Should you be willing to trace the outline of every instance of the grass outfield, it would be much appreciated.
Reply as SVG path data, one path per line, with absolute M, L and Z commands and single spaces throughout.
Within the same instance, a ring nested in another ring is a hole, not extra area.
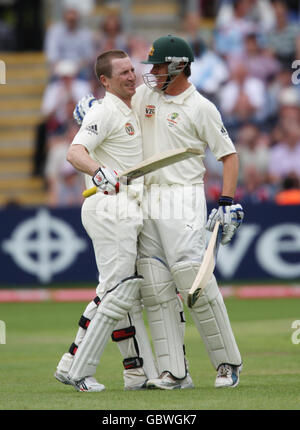
M 291 338 L 293 332 L 291 325 L 294 320 L 300 320 L 300 299 L 244 300 L 230 298 L 225 301 L 244 363 L 244 367 L 239 387 L 232 389 L 218 390 L 213 387 L 215 375 L 201 341 L 190 319 L 187 310 L 186 348 L 195 389 L 191 390 L 123 392 L 121 356 L 116 345 L 109 341 L 96 375 L 97 379 L 106 385 L 106 391 L 101 393 L 78 393 L 73 388 L 59 383 L 53 377 L 56 364 L 73 340 L 77 323 L 86 303 L 33 303 L 0 304 L 0 319 L 6 322 L 6 345 L 0 345 L 0 410 L 82 410 L 86 409 L 105 410 L 217 410 L 300 409 L 300 344 L 293 344 Z

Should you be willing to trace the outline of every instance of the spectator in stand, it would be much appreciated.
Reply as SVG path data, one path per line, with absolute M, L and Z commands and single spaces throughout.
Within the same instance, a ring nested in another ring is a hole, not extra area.
M 272 110 L 276 116 L 276 121 L 278 121 L 278 116 L 281 110 L 290 111 L 292 116 L 294 110 L 294 116 L 298 117 L 298 106 L 300 102 L 300 85 L 292 85 L 292 74 L 293 70 L 289 67 L 283 67 L 276 76 L 272 83 L 268 86 L 269 100 L 269 110 Z
M 103 52 L 114 49 L 124 50 L 122 51 L 128 52 L 128 37 L 123 31 L 121 23 L 119 14 L 115 13 L 109 13 L 94 34 L 93 39 L 94 56 L 96 57 Z
M 228 58 L 228 63 L 230 68 L 232 68 L 236 62 L 244 64 L 248 71 L 250 76 L 260 79 L 266 83 L 270 82 L 279 72 L 281 68 L 279 61 L 276 59 L 272 53 L 263 49 L 258 39 L 257 34 L 250 34 L 245 37 L 244 42 L 244 49 L 242 53 L 238 55 L 230 55 Z
M 57 22 L 51 25 L 46 32 L 45 39 L 45 54 L 52 74 L 58 62 L 65 60 L 70 60 L 77 64 L 80 76 L 83 79 L 90 79 L 90 74 L 91 64 L 94 59 L 93 54 L 92 33 L 89 29 L 80 27 L 80 14 L 75 8 L 65 8 L 64 10 L 62 22 Z
M 247 8 L 246 19 L 247 19 L 255 23 L 260 31 L 263 33 L 270 31 L 274 27 L 275 21 L 275 16 L 274 11 L 272 7 L 271 1 L 267 0 L 249 0 L 244 3 L 248 3 Z M 234 1 L 222 1 L 219 10 L 217 14 L 216 23 L 217 27 L 222 26 L 228 26 L 233 19 L 234 11 Z
M 294 174 L 289 175 L 283 179 L 281 186 L 281 190 L 279 191 L 275 197 L 275 202 L 279 205 L 300 205 L 300 181 L 298 177 Z
M 193 49 L 194 55 L 198 56 L 198 51 L 201 50 L 201 46 L 203 42 L 208 46 L 212 48 L 213 42 L 213 36 L 212 31 L 202 24 L 202 16 L 200 12 L 196 12 L 190 11 L 185 14 L 183 18 L 183 32 L 184 32 L 183 36 L 191 45 Z
M 84 95 L 91 92 L 91 87 L 88 82 L 77 78 L 77 74 L 78 70 L 76 64 L 68 60 L 62 60 L 56 66 L 54 72 L 55 80 L 49 83 L 44 93 L 41 107 L 42 119 L 36 130 L 35 149 L 33 164 L 33 175 L 43 176 L 47 149 L 46 147 L 47 139 L 54 134 L 64 134 L 69 121 L 73 121 L 73 111 L 76 104 Z
M 251 8 L 251 2 L 248 0 L 233 0 L 233 15 L 230 19 L 225 21 L 225 23 L 220 22 L 220 24 L 217 23 L 215 35 L 215 47 L 217 52 L 225 57 L 242 53 L 244 48 L 244 38 L 248 35 L 254 33 L 259 33 L 259 27 L 252 21 L 247 18 Z
M 255 124 L 247 123 L 239 131 L 236 143 L 239 155 L 240 167 L 240 181 L 243 182 L 244 171 L 251 168 L 256 170 L 261 183 L 268 181 L 268 171 L 270 151 L 270 139 L 268 134 L 262 134 L 259 129 Z
M 239 200 L 244 203 L 255 203 L 255 204 L 264 202 L 272 200 L 273 196 L 271 187 L 268 184 L 261 182 L 261 178 L 256 169 L 251 167 L 249 167 L 244 173 L 244 185 L 239 187 Z
M 84 186 L 83 176 L 78 173 L 66 160 L 66 155 L 70 144 L 78 131 L 78 127 L 74 122 L 69 124 L 64 135 L 52 136 L 48 141 L 47 155 L 45 169 L 45 175 L 47 191 L 47 197 L 48 205 L 52 207 L 59 207 L 80 206 L 83 200 L 82 193 Z
M 135 69 L 136 79 L 136 87 L 144 83 L 143 74 L 150 72 L 151 68 L 151 65 L 141 63 L 147 56 L 150 49 L 149 43 L 141 38 L 129 37 L 128 42 L 128 51 L 130 54 L 131 61 Z
M 251 201 L 257 203 L 271 198 L 271 191 L 268 185 L 269 180 L 268 173 L 270 150 L 270 138 L 268 134 L 263 134 L 255 124 L 247 123 L 239 131 L 236 143 L 239 156 L 240 166 L 240 175 L 239 180 L 241 197 L 242 201 Z
M 300 30 L 298 24 L 290 23 L 288 19 L 288 9 L 285 1 L 281 0 L 273 0 L 273 8 L 276 19 L 276 23 L 274 29 L 267 35 L 267 47 L 274 53 L 276 57 L 284 66 L 289 67 L 295 59 L 300 58 Z
M 70 102 L 74 105 L 85 95 L 92 91 L 89 82 L 79 79 L 78 76 L 79 71 L 76 63 L 70 60 L 63 60 L 58 62 L 54 70 L 54 75 L 56 79 L 48 84 L 44 93 L 43 97 L 41 110 L 43 115 L 47 122 L 51 119 L 58 124 L 57 128 L 62 127 L 70 117 L 67 107 Z
M 225 126 L 229 128 L 230 133 L 235 139 L 238 128 L 249 121 L 254 122 L 257 124 L 263 124 L 267 120 L 265 107 L 266 97 L 266 88 L 264 82 L 254 77 L 249 76 L 249 72 L 243 63 L 235 63 L 232 70 L 231 78 L 221 89 L 219 93 L 219 106 L 224 122 Z
M 269 172 L 272 182 L 277 189 L 283 179 L 289 175 L 293 174 L 300 178 L 300 123 L 295 121 L 286 121 L 286 118 L 281 124 L 282 140 L 275 144 L 270 151 Z
M 194 84 L 198 91 L 212 101 L 216 102 L 215 96 L 221 86 L 229 77 L 229 71 L 227 65 L 221 57 L 212 50 L 208 48 L 207 44 L 202 37 L 202 31 L 199 30 L 201 18 L 199 14 L 195 13 L 188 13 L 185 17 L 184 23 L 185 37 L 192 46 L 195 58 L 191 68 L 191 72 L 190 81 Z

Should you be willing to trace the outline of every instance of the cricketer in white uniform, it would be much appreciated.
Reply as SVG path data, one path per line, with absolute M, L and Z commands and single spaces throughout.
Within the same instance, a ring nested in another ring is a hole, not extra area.
M 180 314 L 176 294 L 176 288 L 185 300 L 199 268 L 205 249 L 205 228 L 212 231 L 217 219 L 221 221 L 223 227 L 222 244 L 228 243 L 241 223 L 244 215 L 241 205 L 233 203 L 238 171 L 238 162 L 235 148 L 224 127 L 219 113 L 214 105 L 196 91 L 194 86 L 188 82 L 188 69 L 194 58 L 191 48 L 183 39 L 170 35 L 156 40 L 150 50 L 147 63 L 153 64 L 152 72 L 144 77 L 146 85 L 139 86 L 133 100 L 133 106 L 139 117 L 143 138 L 144 159 L 168 149 L 192 146 L 203 150 L 203 156 L 189 159 L 146 175 L 143 201 L 144 225 L 139 237 L 139 258 L 137 263 L 138 273 L 144 277 L 145 282 L 140 289 L 146 310 L 159 369 L 160 377 L 149 379 L 146 387 L 166 389 L 180 388 L 180 382 L 186 375 L 186 365 L 178 328 L 178 318 Z M 214 275 L 191 311 L 192 317 L 205 345 L 212 364 L 217 371 L 215 387 L 234 387 L 238 385 L 241 359 L 223 300 Z M 217 159 L 223 161 L 223 191 L 219 201 L 219 208 L 212 211 L 206 223 L 206 204 L 203 181 L 205 171 L 203 160 L 207 144 Z M 82 117 L 88 109 L 87 100 L 77 105 Z
M 205 227 L 212 231 L 217 218 L 221 221 L 223 228 L 222 244 L 228 243 L 244 217 L 241 205 L 232 204 L 237 180 L 238 162 L 235 148 L 224 127 L 219 112 L 213 104 L 196 91 L 195 87 L 188 81 L 189 65 L 194 59 L 191 48 L 183 39 L 170 35 L 158 39 L 154 42 L 146 62 L 153 65 L 151 72 L 143 77 L 147 85 L 139 86 L 133 101 L 133 106 L 139 117 L 143 136 L 143 152 L 145 158 L 171 148 L 194 147 L 203 151 L 203 157 L 195 157 L 164 168 L 145 176 L 144 212 L 149 216 L 144 219 L 144 225 L 139 237 L 139 259 L 137 263 L 138 273 L 142 275 L 146 282 L 141 289 L 143 302 L 147 311 L 154 346 L 157 357 L 160 377 L 147 381 L 147 387 L 167 389 L 178 388 L 178 381 L 185 376 L 184 355 L 180 349 L 180 340 L 173 336 L 174 345 L 168 358 L 164 346 L 166 337 L 170 345 L 171 322 L 174 317 L 175 290 L 174 284 L 185 301 L 198 270 L 205 250 Z M 223 299 L 214 276 L 211 280 L 191 310 L 191 315 L 204 342 L 213 366 L 217 370 L 216 387 L 236 386 L 239 381 L 241 358 L 231 327 Z M 219 161 L 223 161 L 223 192 L 219 202 L 219 209 L 214 209 L 206 225 L 206 204 L 203 181 L 205 170 L 203 162 L 207 145 Z M 167 357 L 171 365 L 167 367 Z
M 55 377 L 62 382 L 73 385 L 78 391 L 102 391 L 105 387 L 97 382 L 94 377 L 101 355 L 110 336 L 117 342 L 124 358 L 124 366 L 127 371 L 128 389 L 132 389 L 129 370 L 133 368 L 133 381 L 137 373 L 141 378 L 144 383 L 146 378 L 158 376 L 142 315 L 140 300 L 140 288 L 143 282 L 143 277 L 136 274 L 137 238 L 142 226 L 143 219 L 140 205 L 143 185 L 136 180 L 134 185 L 120 186 L 115 171 L 121 172 L 142 161 L 142 143 L 140 127 L 136 114 L 131 108 L 131 98 L 135 91 L 135 76 L 132 64 L 126 53 L 122 51 L 113 51 L 99 55 L 96 64 L 97 75 L 107 91 L 101 104 L 95 104 L 85 117 L 82 126 L 73 141 L 68 153 L 68 160 L 78 169 L 86 173 L 86 185 L 89 187 L 96 184 L 101 190 L 82 204 L 82 222 L 93 244 L 99 276 L 96 299 L 88 305 L 79 322 L 80 327 L 75 340 L 68 353 L 64 354 L 57 368 Z M 111 73 L 107 68 L 107 62 L 111 62 Z

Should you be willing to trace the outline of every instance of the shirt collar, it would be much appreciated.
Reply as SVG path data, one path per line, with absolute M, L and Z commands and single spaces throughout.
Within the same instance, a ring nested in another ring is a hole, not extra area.
M 174 96 L 168 99 L 163 95 L 164 100 L 168 103 L 171 103 L 182 104 L 188 96 L 189 97 L 196 89 L 195 87 L 192 83 L 185 91 L 176 96 Z
M 132 111 L 120 98 L 113 94 L 107 91 L 105 95 L 105 97 L 113 101 L 114 104 L 121 110 L 124 115 L 130 115 Z

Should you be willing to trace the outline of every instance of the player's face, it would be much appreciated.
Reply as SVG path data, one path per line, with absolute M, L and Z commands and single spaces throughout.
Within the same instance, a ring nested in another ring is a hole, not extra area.
M 130 100 L 135 93 L 136 83 L 136 77 L 134 69 L 130 59 L 127 56 L 126 58 L 114 59 L 112 61 L 112 77 L 107 79 L 108 85 L 106 89 L 123 100 Z
M 150 72 L 150 74 L 155 76 L 156 80 L 156 87 L 158 90 L 162 89 L 166 81 L 168 74 L 168 64 L 164 63 L 165 64 L 154 64 Z

